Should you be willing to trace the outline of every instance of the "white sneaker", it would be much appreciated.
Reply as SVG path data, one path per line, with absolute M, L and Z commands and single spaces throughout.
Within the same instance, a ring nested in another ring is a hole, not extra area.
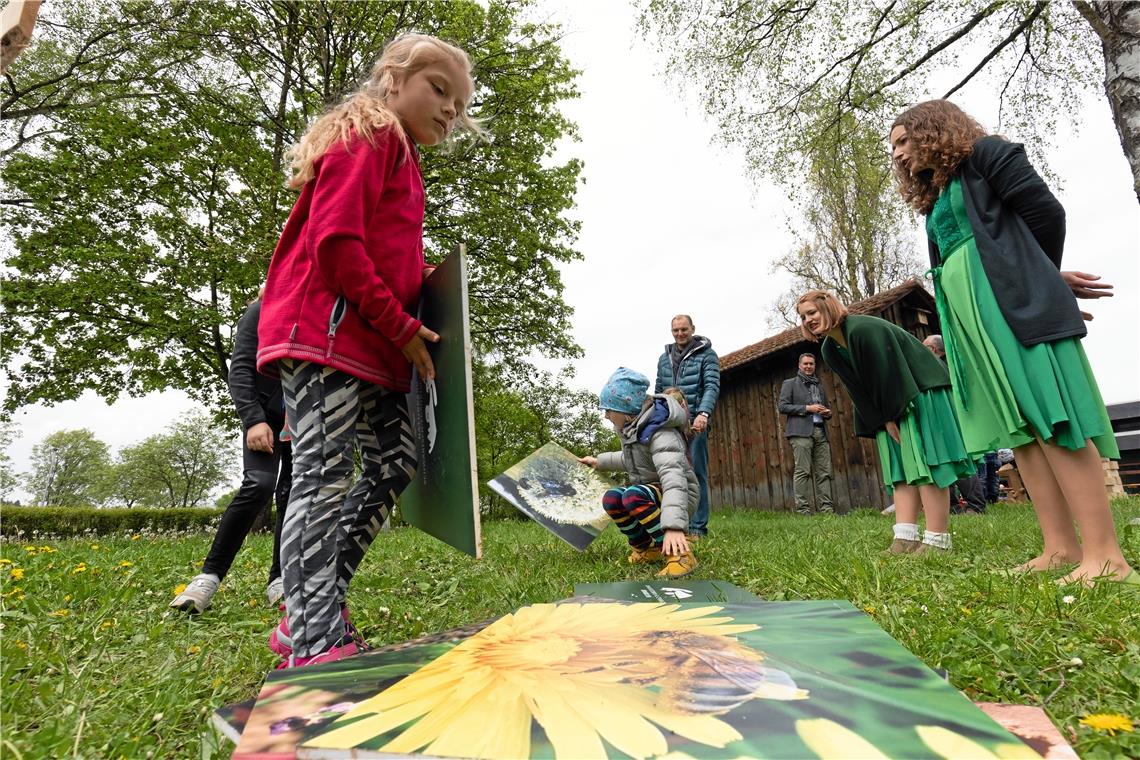
M 266 592 L 266 597 L 270 607 L 277 607 L 284 595 L 283 578 L 279 577 L 273 580 L 267 585 Z
M 210 607 L 211 601 L 219 586 L 219 581 L 214 575 L 200 574 L 193 579 L 182 592 L 171 602 L 170 607 L 192 612 L 201 613 Z

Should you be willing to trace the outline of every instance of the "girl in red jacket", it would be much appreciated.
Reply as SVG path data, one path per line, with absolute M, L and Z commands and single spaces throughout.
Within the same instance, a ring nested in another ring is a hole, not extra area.
M 405 35 L 387 46 L 367 80 L 355 93 L 316 121 L 291 151 L 293 176 L 289 184 L 302 190 L 277 245 L 269 270 L 259 329 L 258 369 L 281 377 L 294 450 L 294 482 L 280 547 L 287 613 L 270 638 L 270 647 L 287 660 L 282 667 L 332 661 L 356 653 L 364 644 L 349 622 L 345 599 L 350 580 L 399 493 L 408 485 L 415 469 L 413 434 L 405 399 L 413 363 L 424 379 L 435 377 L 425 343 L 439 338 L 413 317 L 426 269 L 423 253 L 424 192 L 417 146 L 441 144 L 457 127 L 481 134 L 480 126 L 465 113 L 473 91 L 470 60 L 463 51 L 429 35 Z M 350 491 L 354 444 L 359 445 L 364 472 Z

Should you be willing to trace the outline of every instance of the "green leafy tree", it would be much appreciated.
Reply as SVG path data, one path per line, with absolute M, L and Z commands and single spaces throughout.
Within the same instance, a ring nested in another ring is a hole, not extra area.
M 803 156 L 819 156 L 829 128 L 852 112 L 884 127 L 905 106 L 927 97 L 948 97 L 975 83 L 997 93 L 1000 103 L 1000 129 L 1031 139 L 1030 149 L 1039 152 L 1053 137 L 1059 119 L 1079 120 L 1082 97 L 1103 82 L 1140 199 L 1140 82 L 1133 63 L 1140 52 L 1140 2 L 1024 2 L 1020 0 L 970 0 L 952 3 L 915 0 L 851 3 L 846 0 L 820 0 L 803 3 L 738 0 L 644 0 L 641 4 L 641 27 L 667 56 L 670 71 L 700 97 L 707 113 L 716 120 L 723 140 L 745 146 L 752 171 L 786 181 L 797 181 Z M 942 70 L 954 75 L 940 90 L 932 90 L 931 77 Z
M 12 443 L 19 435 L 19 431 L 16 425 L 9 420 L 0 420 L 0 502 L 7 502 L 13 489 L 19 484 L 19 478 L 14 469 L 8 450 Z
M 133 504 L 157 508 L 185 508 L 212 505 L 212 493 L 227 483 L 237 461 L 237 453 L 228 433 L 214 424 L 210 416 L 203 413 L 191 413 L 179 418 L 166 430 L 121 451 L 116 469 L 122 474 L 117 480 L 119 500 L 129 506 Z
M 42 442 L 33 447 L 31 460 L 32 468 L 27 477 L 27 489 L 33 493 L 34 503 L 43 506 L 97 506 L 103 502 L 110 460 L 109 448 L 88 429 L 60 430 L 45 437 Z
M 817 153 L 806 159 L 806 181 L 792 191 L 799 213 L 790 222 L 796 245 L 773 263 L 773 270 L 791 274 L 792 286 L 776 301 L 771 322 L 773 327 L 799 323 L 794 306 L 800 294 L 813 287 L 833 291 L 845 304 L 861 300 L 919 274 L 923 270 L 907 234 L 913 223 L 911 212 L 903 206 L 893 185 L 889 161 L 877 125 L 858 120 L 854 114 L 845 114 L 841 120 L 824 133 L 828 138 Z
M 475 63 L 478 85 L 471 108 L 495 135 L 491 143 L 463 143 L 455 150 L 424 150 L 422 165 L 427 197 L 425 230 L 428 258 L 438 261 L 459 240 L 469 244 L 473 338 L 484 357 L 511 363 L 535 350 L 553 358 L 577 356 L 557 265 L 578 257 L 571 247 L 579 226 L 567 217 L 582 171 L 579 161 L 552 161 L 554 145 L 576 132 L 557 107 L 575 94 L 575 75 L 559 51 L 557 25 L 530 21 L 527 2 L 234 2 L 104 3 L 76 0 L 43 7 L 35 41 L 4 77 L 1 128 L 7 140 L 3 221 L 14 245 L 3 284 L 4 319 L 0 355 L 12 370 L 6 408 L 71 399 L 90 388 L 106 399 L 175 387 L 231 418 L 225 387 L 233 324 L 261 281 L 295 194 L 284 189 L 283 154 L 315 116 L 356 87 L 389 39 L 412 29 L 437 34 L 466 48 Z

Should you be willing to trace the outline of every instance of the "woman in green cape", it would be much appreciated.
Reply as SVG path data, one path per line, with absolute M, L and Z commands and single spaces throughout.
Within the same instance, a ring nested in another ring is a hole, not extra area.
M 840 379 L 854 402 L 855 435 L 876 439 L 885 487 L 894 495 L 896 525 L 890 554 L 946 552 L 950 549 L 948 485 L 975 470 L 957 425 L 950 397 L 950 378 L 943 364 L 911 334 L 891 323 L 875 317 L 853 315 L 829 292 L 814 289 L 801 296 L 796 305 L 805 339 L 822 342 L 821 355 Z M 920 541 L 917 520 L 920 510 L 925 514 L 926 526 Z
M 1100 458 L 1119 458 L 1114 435 L 1096 382 L 1079 340 L 1088 332 L 1074 296 L 1089 298 L 1111 295 L 1110 286 L 1094 282 L 1099 278 L 1079 272 L 1060 272 L 1065 232 L 1065 211 L 1027 160 L 1023 146 L 989 134 L 974 120 L 947 100 L 933 100 L 915 105 L 896 118 L 890 132 L 895 178 L 904 201 L 925 216 L 932 275 L 953 386 L 953 402 L 967 447 L 973 456 L 1001 448 L 1012 448 L 1043 533 L 1043 552 L 1015 570 L 1040 571 L 1077 563 L 1061 582 L 1089 582 L 1098 576 L 1140 584 L 1140 577 L 1124 559 L 1115 533 Z

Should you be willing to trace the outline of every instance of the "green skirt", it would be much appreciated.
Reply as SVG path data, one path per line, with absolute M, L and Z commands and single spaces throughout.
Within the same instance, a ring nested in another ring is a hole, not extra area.
M 1032 442 L 1038 436 L 1070 450 L 1082 449 L 1091 438 L 1102 457 L 1119 458 L 1116 440 L 1096 381 L 1078 337 L 1023 347 L 1004 319 L 985 273 L 973 237 L 969 237 L 945 254 L 942 267 L 934 271 L 936 289 L 940 289 L 939 314 L 951 364 L 954 408 L 968 452 L 976 457 L 1000 448 L 1015 448 Z
M 911 403 L 907 413 L 897 421 L 901 442 L 897 443 L 882 429 L 875 435 L 884 481 L 888 493 L 892 492 L 896 484 L 921 485 L 933 484 L 944 489 L 960 478 L 975 474 L 976 466 L 966 449 L 953 409 L 950 389 L 944 387 L 921 392 Z

